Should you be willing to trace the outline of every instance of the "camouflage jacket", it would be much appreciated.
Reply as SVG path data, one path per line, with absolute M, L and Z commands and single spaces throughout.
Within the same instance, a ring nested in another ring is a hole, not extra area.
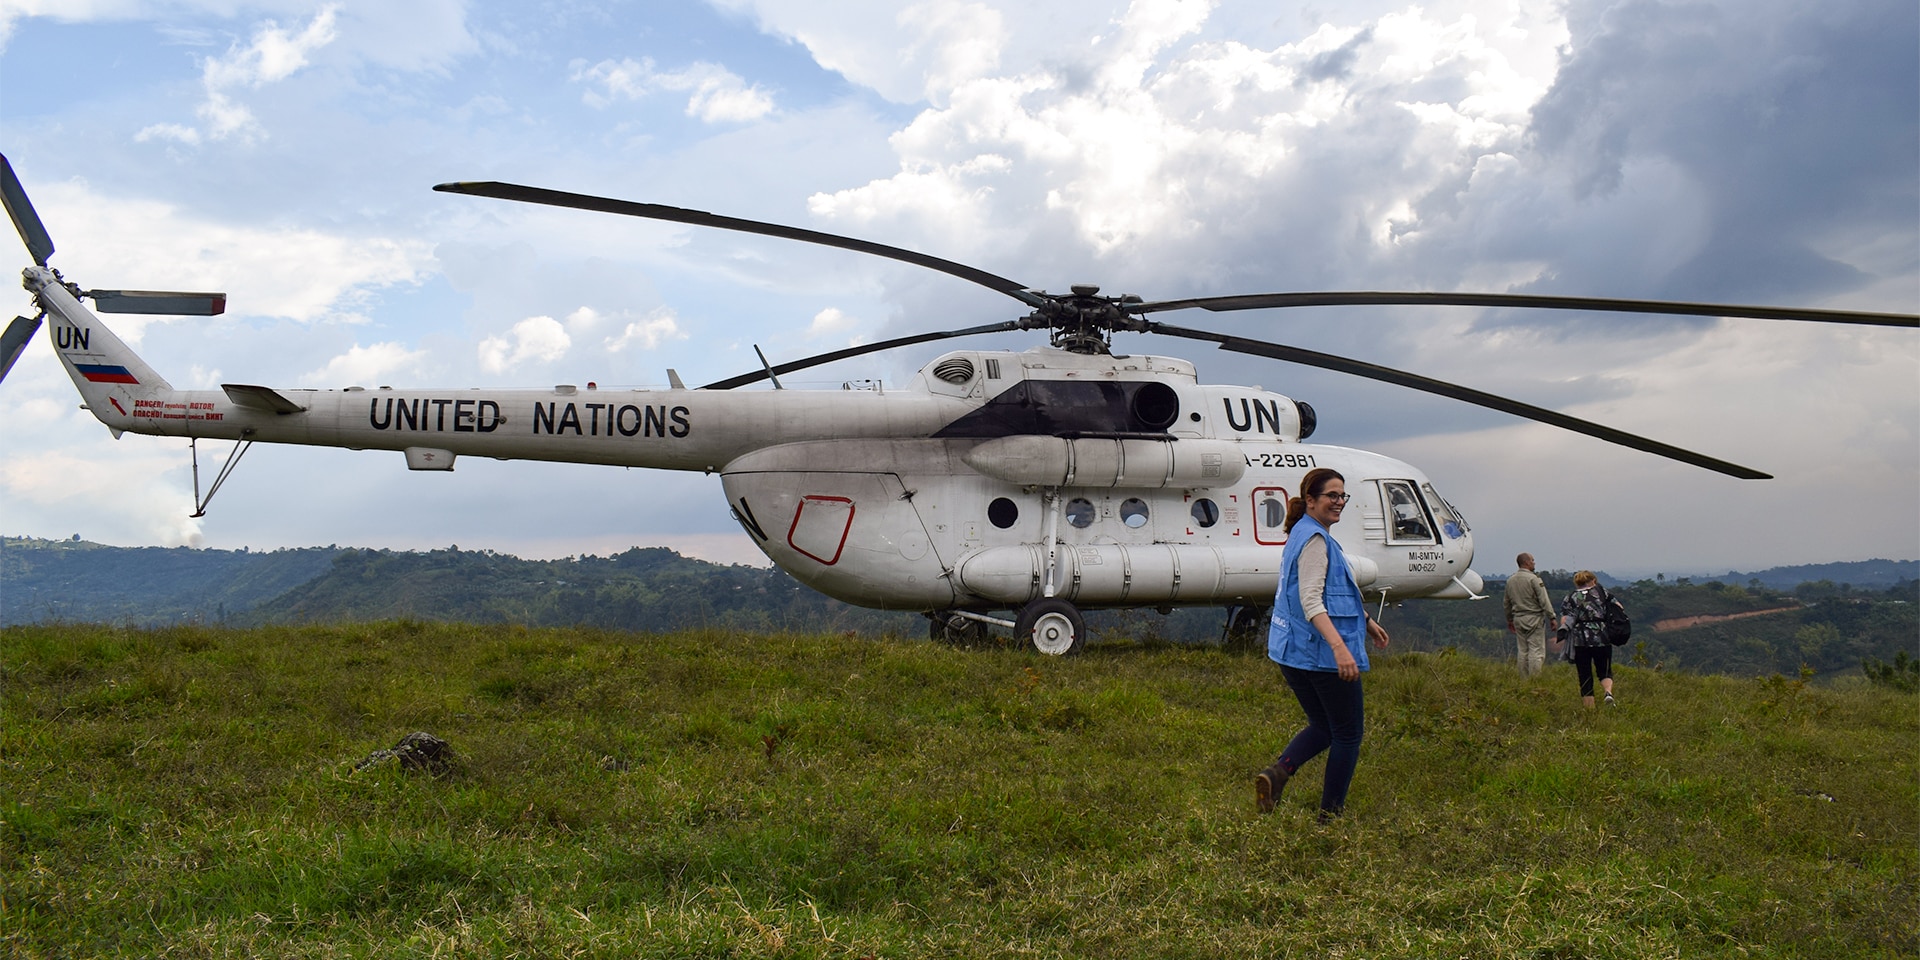
M 1575 647 L 1604 647 L 1609 645 L 1605 635 L 1603 598 L 1595 589 L 1576 589 L 1567 595 L 1559 607 L 1562 617 L 1572 617 L 1570 639 Z

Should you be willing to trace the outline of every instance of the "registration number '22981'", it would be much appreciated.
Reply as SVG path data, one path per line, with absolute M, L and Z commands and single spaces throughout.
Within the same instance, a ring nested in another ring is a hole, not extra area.
M 1318 466 L 1312 454 L 1274 453 L 1264 453 L 1256 456 L 1248 455 L 1246 459 L 1249 467 L 1273 468 L 1312 468 Z

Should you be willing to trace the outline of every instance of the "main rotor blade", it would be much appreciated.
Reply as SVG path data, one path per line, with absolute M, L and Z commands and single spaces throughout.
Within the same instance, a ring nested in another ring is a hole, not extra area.
M 1772 475 L 1581 419 L 1470 388 L 1382 366 L 1309 350 L 1212 332 L 1151 323 L 1148 332 L 1215 342 L 1223 349 L 1307 365 L 1391 383 L 1508 413 L 1743 479 L 1770 479 Z
M 4 156 L 0 154 L 0 198 L 35 263 L 43 268 L 54 251 L 54 244 L 40 220 L 10 164 Z
M 1920 328 L 1920 315 L 1626 299 L 1513 294 L 1355 291 L 1339 292 L 1275 293 L 1182 299 L 1129 305 L 1129 312 L 1145 313 L 1194 308 L 1223 311 L 1314 306 L 1375 305 L 1428 305 L 1505 307 L 1792 320 Z
M 1035 307 L 1047 302 L 1047 298 L 1036 295 L 1019 283 L 966 265 L 893 246 L 805 229 L 713 214 L 705 211 L 591 196 L 500 182 L 448 182 L 432 187 L 438 191 L 573 208 L 764 235 L 840 248 L 892 259 L 939 271 L 997 291 Z
M 223 314 L 226 306 L 226 294 L 214 292 L 178 292 L 122 290 L 91 290 L 85 294 L 94 300 L 96 309 L 104 313 L 210 316 Z
M 1014 320 L 957 330 L 923 333 L 839 350 L 773 366 L 772 373 L 778 375 L 856 356 L 934 340 L 1015 330 L 1020 328 Z M 764 369 L 705 385 L 698 389 L 724 390 L 768 379 L 768 372 Z

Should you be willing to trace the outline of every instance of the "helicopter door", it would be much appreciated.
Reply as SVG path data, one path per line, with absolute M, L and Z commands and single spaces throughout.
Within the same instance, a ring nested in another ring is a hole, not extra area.
M 1397 480 L 1381 480 L 1381 485 L 1385 501 L 1388 542 L 1392 544 L 1433 544 L 1438 542 L 1433 532 L 1435 528 L 1411 481 Z
M 1254 529 L 1256 542 L 1263 545 L 1283 545 L 1287 539 L 1285 529 L 1286 506 L 1289 495 L 1283 487 L 1258 487 L 1253 490 L 1252 501 L 1255 516 Z

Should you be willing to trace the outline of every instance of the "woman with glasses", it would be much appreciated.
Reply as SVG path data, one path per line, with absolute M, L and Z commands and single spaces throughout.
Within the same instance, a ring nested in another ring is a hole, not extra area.
M 1269 657 L 1277 663 L 1306 715 L 1308 725 L 1298 732 L 1275 761 L 1255 778 L 1257 808 L 1264 813 L 1273 810 L 1287 781 L 1308 761 L 1322 752 L 1328 753 L 1320 806 L 1321 823 L 1342 813 L 1363 736 L 1363 703 L 1360 674 L 1368 669 L 1366 639 L 1384 648 L 1389 640 L 1387 632 L 1367 615 L 1357 581 L 1329 528 L 1339 520 L 1349 498 L 1344 489 L 1344 477 L 1329 468 L 1317 468 L 1306 473 L 1299 496 L 1290 498 L 1284 528 L 1288 537 L 1282 556 L 1281 575 L 1269 635 Z

